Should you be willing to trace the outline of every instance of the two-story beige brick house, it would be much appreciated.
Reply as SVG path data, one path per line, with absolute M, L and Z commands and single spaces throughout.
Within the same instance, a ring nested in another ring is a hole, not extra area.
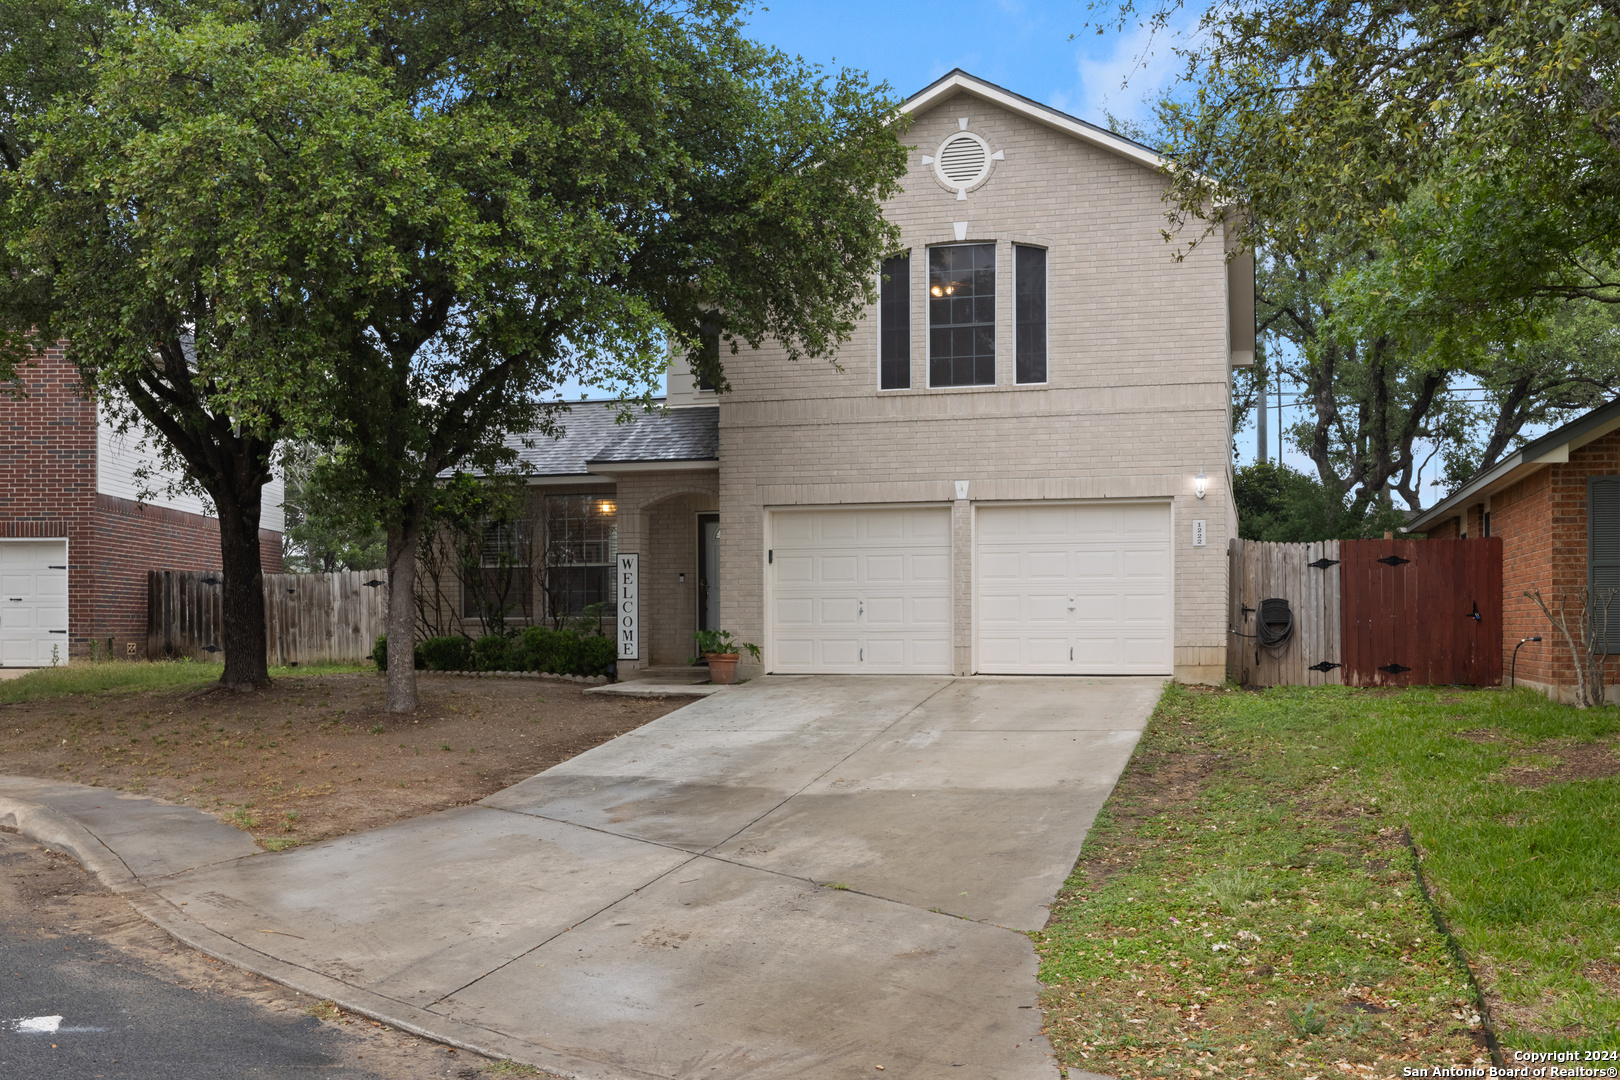
M 1252 261 L 1227 260 L 1219 242 L 1199 244 L 1180 262 L 1163 238 L 1165 181 L 1158 156 L 1140 145 L 957 71 L 910 98 L 910 170 L 885 212 L 902 229 L 903 248 L 885 263 L 879 299 L 834 364 L 790 360 L 769 347 L 725 359 L 731 391 L 717 396 L 672 367 L 665 414 L 620 427 L 577 407 L 565 436 L 531 454 L 536 496 L 548 498 L 546 518 L 593 518 L 618 557 L 638 555 L 634 592 L 619 596 L 606 573 L 579 601 L 611 599 L 633 609 L 638 637 L 620 672 L 687 659 L 694 628 L 720 626 L 761 645 L 766 673 L 1147 674 L 1219 682 L 1225 674 L 1227 543 L 1237 524 L 1230 494 L 1230 370 L 1253 361 Z

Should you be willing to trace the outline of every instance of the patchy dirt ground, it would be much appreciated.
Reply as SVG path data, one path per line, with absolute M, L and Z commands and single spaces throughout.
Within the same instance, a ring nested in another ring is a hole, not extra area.
M 684 699 L 635 699 L 585 694 L 578 684 L 540 680 L 425 678 L 420 680 L 421 708 L 403 719 L 383 712 L 381 680 L 371 673 L 288 678 L 256 694 L 157 690 L 125 696 L 76 696 L 0 706 L 0 772 L 120 788 L 210 810 L 253 835 L 271 850 L 322 839 L 477 800 L 687 704 Z
M 178 943 L 135 913 L 125 901 L 103 888 L 70 857 L 50 851 L 8 830 L 0 830 L 0 909 L 5 913 L 6 933 L 40 941 L 93 939 L 111 948 L 100 960 L 202 995 L 242 1000 L 272 1016 L 311 1015 L 338 1038 L 321 1042 L 341 1054 L 330 1070 L 333 1075 L 380 1077 L 390 1080 L 430 1080 L 546 1075 L 531 1068 L 496 1062 L 404 1033 L 308 997 L 218 961 Z

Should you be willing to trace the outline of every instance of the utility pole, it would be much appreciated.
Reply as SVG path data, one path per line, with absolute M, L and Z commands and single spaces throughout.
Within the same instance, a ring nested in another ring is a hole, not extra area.
M 1268 396 L 1266 370 L 1263 363 L 1257 368 L 1258 380 L 1257 393 L 1258 397 L 1257 408 L 1257 461 L 1262 463 L 1268 461 Z

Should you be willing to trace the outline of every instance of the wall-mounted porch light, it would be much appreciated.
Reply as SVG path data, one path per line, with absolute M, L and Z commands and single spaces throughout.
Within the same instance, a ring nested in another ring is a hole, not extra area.
M 1202 500 L 1205 496 L 1207 491 L 1208 482 L 1208 478 L 1201 468 L 1199 472 L 1194 479 L 1195 498 Z

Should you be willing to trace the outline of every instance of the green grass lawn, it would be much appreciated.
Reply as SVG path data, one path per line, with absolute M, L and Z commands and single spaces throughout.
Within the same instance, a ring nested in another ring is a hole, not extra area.
M 1620 1022 L 1620 761 L 1613 756 L 1620 710 L 1576 711 L 1529 692 L 1422 689 L 1398 692 L 1286 687 L 1259 693 L 1169 687 L 1131 764 L 1094 829 L 1046 931 L 1035 936 L 1042 963 L 1048 1033 L 1066 1066 L 1122 1076 L 1212 1075 L 1398 1077 L 1402 1065 L 1466 1064 L 1487 1058 L 1471 988 L 1418 886 L 1407 829 L 1442 913 L 1481 978 L 1501 1042 L 1512 1049 L 1615 1048 Z
M 33 671 L 14 679 L 0 681 L 0 705 L 80 694 L 116 694 L 203 685 L 219 679 L 223 665 L 184 660 L 142 662 L 117 661 L 81 662 Z M 270 669 L 271 679 L 375 670 L 372 664 L 331 664 Z

